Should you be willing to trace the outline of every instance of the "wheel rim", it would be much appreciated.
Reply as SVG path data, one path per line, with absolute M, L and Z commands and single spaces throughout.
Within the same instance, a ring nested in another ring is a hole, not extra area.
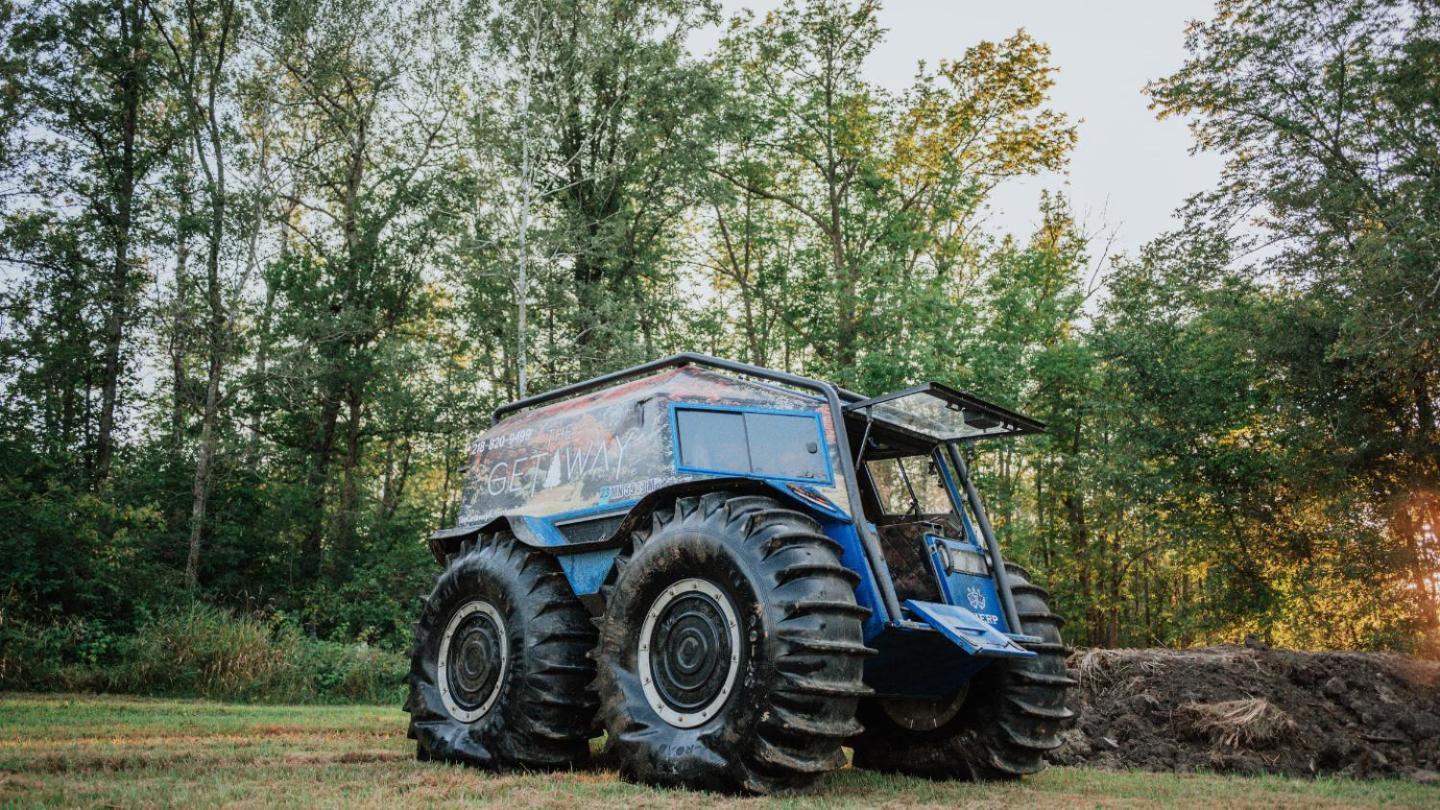
M 464 722 L 473 722 L 486 714 L 494 704 L 500 693 L 508 663 L 508 642 L 502 617 L 494 606 L 482 600 L 474 600 L 463 605 L 451 616 L 442 639 L 437 658 L 437 681 L 445 708 L 455 719 Z
M 911 731 L 932 731 L 946 724 L 959 713 L 968 694 L 968 682 L 950 699 L 896 698 L 883 699 L 879 701 L 882 710 L 889 719 L 904 729 Z
M 656 598 L 646 615 L 639 639 L 639 666 L 642 688 L 649 704 L 663 720 L 677 728 L 697 727 L 715 716 L 732 691 L 738 674 L 741 644 L 738 617 L 730 597 L 709 581 L 691 578 L 678 581 L 667 588 Z

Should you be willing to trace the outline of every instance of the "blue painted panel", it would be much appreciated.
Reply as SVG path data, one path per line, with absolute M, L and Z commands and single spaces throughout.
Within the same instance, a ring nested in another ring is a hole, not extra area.
M 816 517 L 821 520 L 830 519 L 849 521 L 850 517 L 845 511 L 814 487 L 796 482 L 788 482 L 773 480 L 768 480 L 764 482 L 789 499 L 796 499 L 809 510 L 820 513 Z
M 864 638 L 868 641 L 883 631 L 889 619 L 879 594 L 879 589 L 875 578 L 877 574 L 871 568 L 867 561 L 856 527 L 850 521 L 826 520 L 821 517 L 822 529 L 826 535 L 839 543 L 842 548 L 841 562 L 847 568 L 857 573 L 861 577 L 854 591 L 857 604 L 870 610 L 870 614 L 862 624 Z M 890 576 L 887 570 L 880 573 L 881 576 Z
M 563 547 L 572 543 L 557 527 L 558 523 L 594 516 L 623 513 L 639 501 L 633 500 L 619 502 L 604 504 L 573 511 L 542 517 L 524 516 L 520 518 L 538 542 L 548 547 Z
M 547 519 L 524 515 L 521 519 L 537 540 L 547 546 L 561 546 L 569 544 L 567 540 Z
M 599 591 L 609 573 L 620 550 L 615 548 L 557 556 L 563 571 L 577 596 L 589 595 Z
M 967 501 L 953 477 L 950 465 L 945 459 L 939 457 L 943 453 L 943 449 L 937 449 L 935 461 L 951 500 L 954 512 L 959 516 L 962 524 L 964 539 L 978 548 L 981 542 L 971 522 L 967 508 Z
M 544 520 L 554 523 L 558 523 L 581 518 L 597 516 L 604 514 L 624 512 L 638 503 L 640 499 L 630 499 L 613 502 L 602 502 L 594 506 L 546 516 Z M 604 496 L 604 488 L 602 488 L 602 499 Z
M 867 644 L 877 650 L 879 654 L 865 659 L 863 680 L 881 697 L 912 697 L 938 699 L 950 698 L 980 671 L 997 659 L 973 656 L 929 626 L 921 624 L 901 625 L 891 624 L 875 639 L 867 639 Z
M 932 566 L 938 580 L 945 603 L 964 607 L 1004 634 L 1009 632 L 995 582 L 988 572 L 988 560 L 981 547 L 972 543 L 927 534 L 924 539 Z M 946 557 L 953 559 L 968 559 L 976 563 L 973 567 L 987 571 L 985 574 L 948 570 L 945 561 Z
M 912 600 L 905 601 L 905 607 L 968 653 L 980 657 L 1005 657 L 1024 658 L 1035 657 L 1035 653 L 1024 648 L 967 609 L 957 606 Z
M 595 551 L 570 554 L 559 553 L 555 555 L 561 566 L 562 570 L 576 595 L 588 595 L 598 591 L 613 565 L 614 558 L 618 555 L 620 549 L 604 549 Z M 522 518 L 526 525 L 540 542 L 549 547 L 561 547 L 571 544 L 555 524 L 559 522 L 604 514 L 622 513 L 637 501 L 607 504 L 541 518 L 528 516 Z

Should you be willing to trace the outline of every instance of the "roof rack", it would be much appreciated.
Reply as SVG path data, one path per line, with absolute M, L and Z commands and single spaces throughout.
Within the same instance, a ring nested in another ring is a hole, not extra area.
M 515 413 L 610 386 L 627 379 L 646 375 L 668 368 L 693 365 L 741 374 L 815 392 L 827 400 L 833 394 L 837 400 L 851 401 L 862 397 L 854 392 L 844 391 L 829 383 L 797 375 L 697 353 L 680 353 L 561 387 L 505 404 L 495 409 L 492 415 L 492 425 Z

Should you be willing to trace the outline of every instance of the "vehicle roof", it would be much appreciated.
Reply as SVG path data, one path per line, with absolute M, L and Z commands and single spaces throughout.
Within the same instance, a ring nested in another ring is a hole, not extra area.
M 1005 425 L 1006 429 L 996 432 L 977 431 L 974 435 L 957 438 L 983 438 L 987 436 L 1014 435 L 1044 431 L 1045 424 L 1006 408 L 986 401 L 972 394 L 935 383 L 927 383 L 872 398 L 827 382 L 775 370 L 696 353 L 681 353 L 554 389 L 509 403 L 496 409 L 492 416 L 492 424 L 497 424 L 508 416 L 531 409 L 544 408 L 559 402 L 613 388 L 663 369 L 692 365 L 750 378 L 748 382 L 777 386 L 792 394 L 812 396 L 807 390 L 820 393 L 833 392 L 850 415 L 862 410 L 864 417 L 918 437 L 928 434 L 913 422 L 884 418 L 884 405 L 899 398 L 924 393 L 940 397 L 969 412 L 984 414 Z M 930 435 L 932 439 L 952 438 L 948 436 Z

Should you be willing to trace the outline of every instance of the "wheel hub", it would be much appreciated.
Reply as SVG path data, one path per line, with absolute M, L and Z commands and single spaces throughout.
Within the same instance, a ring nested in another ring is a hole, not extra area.
M 881 699 L 880 706 L 888 718 L 901 727 L 910 731 L 932 731 L 946 724 L 958 714 L 962 707 L 968 694 L 968 682 L 950 699 L 898 698 Z
M 656 599 L 646 615 L 639 639 L 640 674 L 643 690 L 650 705 L 667 722 L 682 729 L 697 726 L 714 717 L 733 689 L 739 667 L 740 645 L 739 623 L 733 604 L 726 594 L 710 582 L 693 578 L 679 581 L 666 588 Z
M 489 711 L 500 693 L 508 660 L 508 641 L 503 620 L 495 606 L 481 600 L 474 600 L 460 607 L 451 617 L 442 638 L 437 663 L 437 679 L 442 700 L 447 710 L 454 718 L 463 722 L 473 722 Z

